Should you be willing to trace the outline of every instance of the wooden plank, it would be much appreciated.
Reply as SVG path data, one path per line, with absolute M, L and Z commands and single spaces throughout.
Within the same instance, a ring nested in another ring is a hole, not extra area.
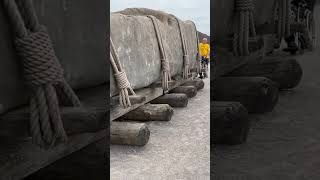
M 85 133 L 69 137 L 69 140 L 67 144 L 60 144 L 54 148 L 49 150 L 44 150 L 39 148 L 31 143 L 31 141 L 17 142 L 13 140 L 9 141 L 1 140 L 0 161 L 0 180 L 16 180 L 21 179 L 54 162 L 55 161 L 76 151 L 79 150 L 87 145 L 96 141 L 103 138 L 106 134 L 106 130 L 103 130 L 96 133 Z
M 162 88 L 142 88 L 144 89 L 136 90 L 135 92 L 138 96 L 142 96 L 146 97 L 144 101 L 140 103 L 134 104 L 130 107 L 128 108 L 124 108 L 122 107 L 118 104 L 112 107 L 111 106 L 110 118 L 110 122 L 133 110 L 146 103 L 164 94 Z
M 139 107 L 151 101 L 164 94 L 162 87 L 161 89 L 161 85 L 158 81 L 148 87 L 137 90 L 135 90 L 136 95 L 139 96 L 146 97 L 146 98 L 143 102 L 135 104 L 128 108 L 124 108 L 122 107 L 118 104 L 111 107 L 110 116 L 110 122 Z M 172 81 L 169 84 L 169 90 L 171 90 L 196 77 L 198 75 L 195 73 L 191 73 L 190 78 L 188 79 L 183 79 L 179 76 L 174 77 Z

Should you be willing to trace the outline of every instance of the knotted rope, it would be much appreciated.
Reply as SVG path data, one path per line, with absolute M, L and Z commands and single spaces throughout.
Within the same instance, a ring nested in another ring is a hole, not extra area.
M 290 0 L 277 0 L 276 8 L 277 6 L 278 8 L 278 22 L 277 35 L 279 40 L 281 41 L 282 38 L 286 38 L 286 37 L 290 36 Z
M 188 55 L 186 43 L 183 32 L 182 31 L 182 26 L 179 19 L 177 18 L 176 18 L 178 25 L 179 30 L 182 44 L 183 52 L 183 77 L 184 79 L 188 79 L 190 71 L 189 68 L 189 55 Z
M 63 141 L 67 141 L 67 137 L 60 115 L 58 96 L 64 105 L 76 106 L 80 106 L 80 101 L 69 85 L 68 85 L 63 76 L 63 70 L 56 56 L 48 33 L 45 27 L 39 24 L 33 5 L 31 0 L 3 0 L 4 7 L 7 11 L 8 16 L 13 29 L 16 35 L 15 40 L 16 51 L 18 53 L 23 65 L 25 83 L 32 89 L 32 95 L 30 98 L 30 129 L 33 141 L 33 143 L 38 145 L 43 148 L 47 148 L 52 146 L 59 139 Z
M 249 46 L 248 48 L 249 40 L 249 36 L 255 37 L 256 33 L 254 23 L 253 13 L 254 7 L 252 0 L 236 0 L 235 7 L 236 11 L 235 15 L 234 28 L 233 49 L 234 54 L 237 56 L 248 56 L 249 54 Z
M 170 70 L 169 61 L 168 61 L 164 47 L 163 40 L 161 32 L 159 28 L 158 20 L 154 16 L 150 15 L 146 16 L 149 17 L 152 21 L 156 34 L 158 42 L 160 53 L 161 64 L 162 74 L 162 87 L 165 93 L 166 92 L 169 90 L 169 81 L 171 81 L 171 77 Z
M 197 67 L 196 71 L 197 69 L 196 73 L 199 74 L 200 72 L 200 67 L 201 69 L 200 64 L 201 58 L 199 45 L 200 41 L 199 43 L 199 38 L 196 26 L 194 22 L 193 21 L 189 21 L 192 22 L 193 25 L 195 29 L 196 36 L 197 50 L 197 55 L 196 59 L 197 57 L 196 62 Z
M 110 58 L 111 64 L 113 68 L 115 79 L 117 83 L 118 87 L 120 91 L 119 93 L 119 97 L 120 105 L 125 108 L 127 108 L 131 106 L 131 102 L 130 102 L 128 90 L 130 91 L 132 95 L 136 95 L 131 86 L 129 82 L 125 72 L 122 67 L 120 63 L 119 58 L 117 53 L 113 42 L 110 36 L 110 43 L 111 47 L 110 54 Z

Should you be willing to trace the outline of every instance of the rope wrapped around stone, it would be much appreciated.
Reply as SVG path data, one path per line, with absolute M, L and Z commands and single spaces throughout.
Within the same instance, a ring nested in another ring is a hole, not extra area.
M 63 74 L 63 70 L 56 56 L 49 36 L 44 26 L 40 26 L 31 0 L 3 0 L 4 6 L 7 11 L 9 20 L 16 35 L 15 42 L 16 50 L 22 62 L 25 82 L 32 90 L 32 94 L 30 97 L 30 127 L 33 143 L 38 145 L 42 148 L 48 148 L 53 146 L 58 139 L 62 140 L 64 142 L 68 139 L 60 116 L 59 101 L 65 105 L 76 106 L 80 106 L 80 102 L 78 98 L 71 88 L 64 79 Z
M 169 83 L 171 80 L 170 67 L 169 62 L 166 56 L 166 53 L 164 47 L 163 40 L 161 32 L 159 28 L 158 20 L 154 16 L 150 15 L 146 16 L 149 17 L 152 21 L 156 34 L 158 42 L 160 53 L 161 64 L 162 76 L 162 87 L 165 93 L 169 90 Z
M 277 26 L 278 24 L 277 31 L 278 40 L 281 41 L 281 39 L 285 38 L 289 36 L 290 36 L 290 15 L 291 17 L 290 10 L 290 0 L 277 0 L 275 6 L 275 10 L 277 7 L 278 11 L 278 16 L 277 20 L 278 20 Z
M 120 63 L 119 58 L 117 53 L 113 42 L 110 36 L 110 60 L 114 73 L 115 80 L 116 80 L 119 91 L 119 101 L 121 106 L 125 108 L 127 108 L 131 106 L 131 103 L 129 98 L 129 94 L 128 89 L 132 95 L 136 95 L 132 88 L 128 79 L 125 72 Z
M 182 26 L 180 21 L 177 17 L 176 19 L 177 21 L 180 34 L 181 40 L 183 51 L 183 78 L 188 80 L 190 71 L 189 66 L 189 56 L 187 51 L 188 51 L 186 44 L 186 43 L 183 32 L 182 31 Z
M 256 33 L 254 23 L 253 13 L 254 7 L 252 0 L 236 0 L 235 6 L 236 14 L 235 12 L 234 28 L 233 49 L 234 55 L 237 56 L 248 56 L 249 54 L 249 49 L 248 45 L 249 41 L 249 36 L 255 37 Z
M 196 35 L 197 51 L 196 63 L 197 67 L 196 70 L 198 75 L 200 72 L 200 68 L 201 70 L 200 64 L 201 58 L 199 44 L 200 44 L 199 39 L 199 38 L 196 26 L 194 22 L 193 21 L 189 21 L 192 22 L 193 26 L 194 26 Z

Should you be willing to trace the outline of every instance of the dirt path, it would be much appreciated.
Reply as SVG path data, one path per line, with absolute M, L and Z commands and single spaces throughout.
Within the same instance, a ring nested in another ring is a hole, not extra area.
M 113 145 L 110 150 L 111 157 L 110 164 L 111 168 L 110 171 L 112 180 L 141 180 L 174 179 L 193 180 L 198 179 L 205 180 L 209 180 L 210 171 L 209 168 L 210 147 L 209 140 L 210 140 L 209 133 L 210 100 L 209 79 L 205 79 L 205 88 L 199 91 L 196 97 L 189 100 L 188 108 L 175 108 L 174 116 L 170 122 L 155 122 L 149 123 L 150 127 L 151 135 L 149 142 L 145 147 L 117 146 Z

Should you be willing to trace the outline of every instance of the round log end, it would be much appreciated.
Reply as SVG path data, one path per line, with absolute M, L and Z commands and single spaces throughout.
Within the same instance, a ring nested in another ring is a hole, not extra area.
M 211 112 L 213 119 L 214 125 L 212 131 L 213 131 L 213 135 L 212 139 L 214 144 L 218 144 L 233 145 L 245 143 L 248 136 L 248 133 L 250 129 L 250 122 L 248 116 L 248 112 L 242 104 L 238 102 L 225 102 L 213 101 L 211 108 Z
M 146 145 L 149 140 L 150 135 L 150 131 L 148 127 L 144 124 L 140 129 L 137 137 L 136 137 L 137 139 L 135 144 L 138 146 L 142 146 Z

